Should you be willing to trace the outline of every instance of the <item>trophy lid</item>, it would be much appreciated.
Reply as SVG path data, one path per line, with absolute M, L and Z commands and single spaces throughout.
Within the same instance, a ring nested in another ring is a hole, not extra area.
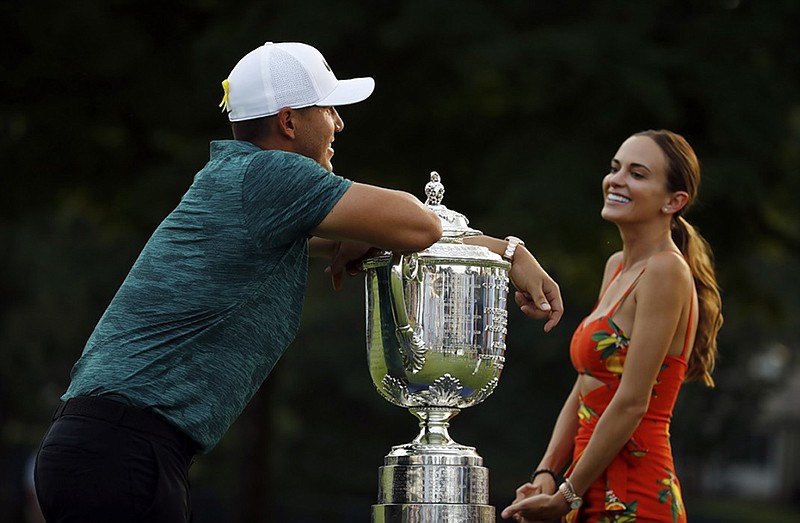
M 441 241 L 446 242 L 460 241 L 463 237 L 481 235 L 481 231 L 469 227 L 469 221 L 466 216 L 456 211 L 452 210 L 441 204 L 445 190 L 438 172 L 432 171 L 430 175 L 430 181 L 426 184 L 425 189 L 426 199 L 425 204 L 439 216 L 442 222 L 442 228 L 443 232 Z
M 492 252 L 486 247 L 464 243 L 463 239 L 470 236 L 483 235 L 481 231 L 469 227 L 469 221 L 466 216 L 441 204 L 445 192 L 439 173 L 433 170 L 430 175 L 430 180 L 425 187 L 426 200 L 425 205 L 432 210 L 440 217 L 442 224 L 442 236 L 440 240 L 423 251 L 419 253 L 420 258 L 432 261 L 452 261 L 505 266 L 509 265 L 500 256 Z
M 454 263 L 481 266 L 497 266 L 509 269 L 510 264 L 501 257 L 484 246 L 464 243 L 463 239 L 470 236 L 478 236 L 484 234 L 479 230 L 469 227 L 469 221 L 465 215 L 452 210 L 441 204 L 444 194 L 444 188 L 440 176 L 435 170 L 430 173 L 430 180 L 425 187 L 426 200 L 425 205 L 440 217 L 442 225 L 442 235 L 441 239 L 424 250 L 414 255 L 421 261 L 428 263 Z M 365 270 L 385 265 L 392 259 L 392 253 L 387 250 L 380 254 L 364 260 L 362 266 Z

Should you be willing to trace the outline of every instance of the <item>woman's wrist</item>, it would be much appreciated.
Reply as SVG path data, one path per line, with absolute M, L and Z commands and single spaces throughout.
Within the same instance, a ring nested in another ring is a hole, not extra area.
M 526 290 L 528 280 L 540 277 L 545 272 L 532 253 L 525 247 L 525 246 L 521 246 L 516 247 L 514 260 L 509 271 L 509 277 L 518 290 Z
M 501 257 L 513 265 L 514 256 L 517 249 L 525 245 L 524 241 L 519 238 L 515 236 L 508 236 L 504 239 L 507 242 L 506 247 Z
M 540 475 L 548 476 L 553 479 L 554 484 L 558 484 L 556 473 L 550 468 L 546 467 L 539 467 L 531 474 L 530 481 L 532 484 L 536 479 Z

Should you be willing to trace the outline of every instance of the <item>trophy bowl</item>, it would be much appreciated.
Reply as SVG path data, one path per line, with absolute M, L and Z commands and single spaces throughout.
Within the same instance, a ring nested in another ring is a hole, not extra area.
M 464 243 L 464 238 L 482 233 L 469 227 L 466 217 L 441 205 L 444 189 L 437 173 L 433 172 L 425 190 L 428 199 L 425 203 L 441 217 L 443 228 L 442 239 L 424 251 L 407 255 L 394 255 L 388 252 L 366 259 L 363 264 L 366 275 L 366 329 L 369 372 L 377 391 L 389 402 L 408 409 L 419 421 L 420 432 L 413 441 L 392 448 L 381 469 L 379 503 L 373 507 L 373 521 L 420 522 L 429 521 L 494 522 L 494 509 L 488 505 L 488 474 L 474 448 L 458 444 L 449 436 L 449 421 L 463 409 L 481 403 L 495 390 L 505 361 L 509 263 L 485 247 Z

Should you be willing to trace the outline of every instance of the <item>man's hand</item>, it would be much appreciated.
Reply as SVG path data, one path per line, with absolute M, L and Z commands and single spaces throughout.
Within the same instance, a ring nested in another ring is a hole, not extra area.
M 342 241 L 340 242 L 335 242 L 331 258 L 331 263 L 324 271 L 331 276 L 332 283 L 335 290 L 340 290 L 342 287 L 342 281 L 345 271 L 350 277 L 362 272 L 361 263 L 364 259 L 384 251 L 365 243 L 354 241 Z

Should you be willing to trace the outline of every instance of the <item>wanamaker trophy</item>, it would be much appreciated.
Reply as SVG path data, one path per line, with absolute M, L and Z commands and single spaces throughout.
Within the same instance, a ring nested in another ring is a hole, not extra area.
M 369 372 L 378 392 L 391 403 L 408 409 L 419 421 L 420 432 L 411 442 L 393 447 L 379 470 L 378 503 L 372 506 L 372 523 L 495 523 L 495 508 L 489 504 L 488 471 L 475 448 L 456 443 L 448 433 L 449 421 L 463 409 L 481 403 L 492 393 L 497 385 L 505 360 L 509 263 L 485 247 L 463 243 L 464 238 L 482 233 L 469 227 L 465 216 L 441 205 L 444 189 L 438 174 L 434 171 L 425 188 L 426 204 L 441 217 L 443 229 L 442 239 L 424 251 L 407 255 L 380 254 L 363 261 L 366 278 L 366 331 Z

